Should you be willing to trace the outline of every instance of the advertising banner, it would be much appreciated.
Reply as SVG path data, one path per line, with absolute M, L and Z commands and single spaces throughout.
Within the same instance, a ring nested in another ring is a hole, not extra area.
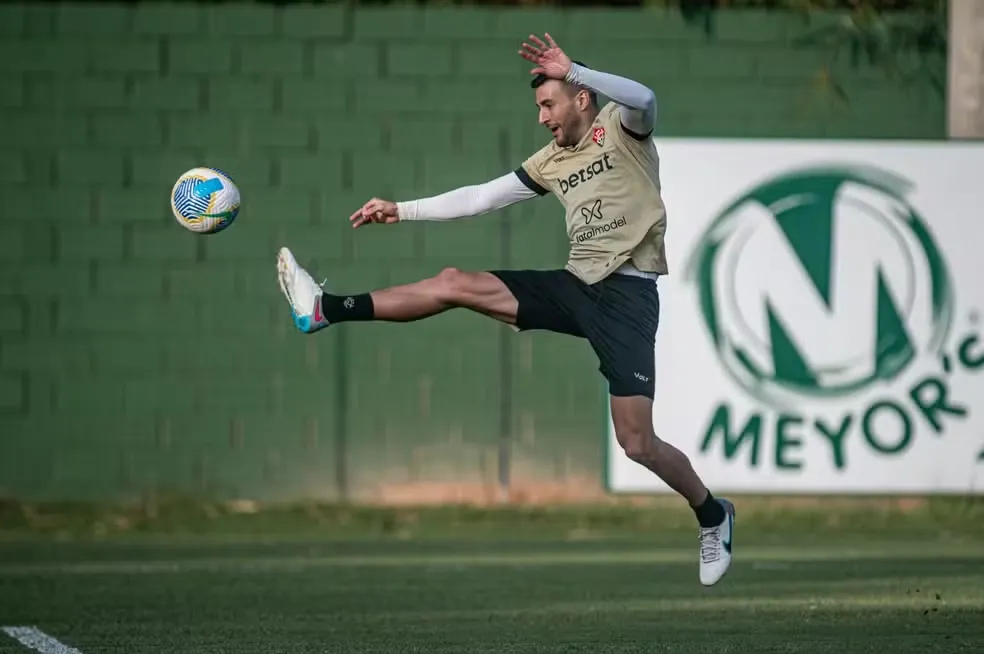
M 984 144 L 942 142 L 657 140 L 661 158 L 661 181 L 668 214 L 667 249 L 671 274 L 660 279 L 661 321 L 655 344 L 656 388 L 653 419 L 656 434 L 685 452 L 713 492 L 867 494 L 984 493 L 984 159 Z M 669 492 L 659 478 L 622 454 L 609 420 L 607 476 L 610 489 L 619 492 Z

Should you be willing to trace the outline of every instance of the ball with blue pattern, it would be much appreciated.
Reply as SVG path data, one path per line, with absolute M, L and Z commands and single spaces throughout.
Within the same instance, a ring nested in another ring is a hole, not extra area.
M 197 167 L 182 174 L 174 185 L 171 195 L 171 204 L 172 212 L 178 223 L 190 231 L 203 234 L 212 234 L 222 231 L 232 224 L 239 212 L 241 202 L 239 189 L 227 173 L 215 168 Z

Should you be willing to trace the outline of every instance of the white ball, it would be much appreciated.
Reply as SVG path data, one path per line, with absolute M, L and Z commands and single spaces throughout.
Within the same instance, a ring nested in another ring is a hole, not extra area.
M 240 208 L 240 193 L 238 188 L 228 175 L 218 169 L 203 167 L 196 167 L 182 174 L 174 185 L 171 195 L 171 206 L 174 217 L 184 228 L 197 233 L 216 233 L 228 227 L 235 220 Z

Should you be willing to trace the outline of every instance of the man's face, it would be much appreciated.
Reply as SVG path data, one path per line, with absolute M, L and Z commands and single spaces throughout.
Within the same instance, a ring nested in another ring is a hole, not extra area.
M 568 147 L 576 144 L 583 134 L 579 128 L 581 122 L 579 110 L 577 104 L 577 94 L 573 88 L 559 80 L 551 79 L 535 89 L 536 103 L 539 109 L 539 123 L 547 127 L 552 133 L 557 144 L 562 147 Z

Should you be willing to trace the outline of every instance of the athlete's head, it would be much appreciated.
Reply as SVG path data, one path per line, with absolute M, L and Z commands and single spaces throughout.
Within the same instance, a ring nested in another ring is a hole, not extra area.
M 537 76 L 530 82 L 535 91 L 536 103 L 539 109 L 538 121 L 550 130 L 559 146 L 568 147 L 576 144 L 584 135 L 590 127 L 599 112 L 596 94 L 586 89 L 569 84 L 562 80 L 549 78 L 542 74 Z

